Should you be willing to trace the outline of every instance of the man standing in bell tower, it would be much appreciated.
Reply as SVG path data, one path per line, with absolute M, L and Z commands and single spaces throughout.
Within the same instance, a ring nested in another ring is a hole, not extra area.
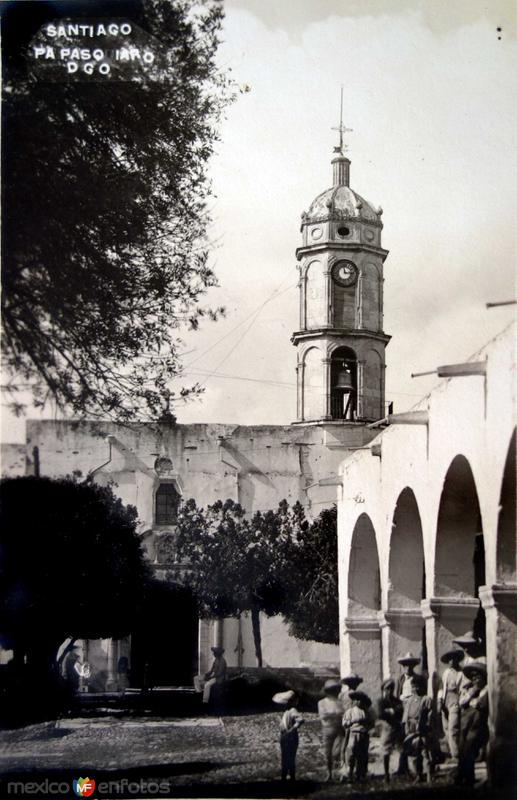
M 298 423 L 364 424 L 384 417 L 385 350 L 390 338 L 383 331 L 383 264 L 389 252 L 381 247 L 382 209 L 374 207 L 350 188 L 350 161 L 346 156 L 343 135 L 347 130 L 342 123 L 342 97 L 341 93 L 341 117 L 338 129 L 340 138 L 332 160 L 333 186 L 317 196 L 302 217 L 302 245 L 295 252 L 300 263 L 300 327 L 291 338 L 297 349 L 297 419 Z

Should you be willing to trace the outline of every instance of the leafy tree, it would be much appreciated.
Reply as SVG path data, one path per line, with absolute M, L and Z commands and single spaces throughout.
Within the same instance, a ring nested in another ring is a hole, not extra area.
M 246 518 L 244 509 L 232 500 L 219 501 L 205 509 L 198 508 L 194 500 L 189 500 L 180 509 L 177 522 L 178 529 L 175 560 L 185 565 L 187 582 L 196 596 L 202 617 L 238 616 L 244 612 L 250 612 L 258 667 L 262 665 L 262 655 L 260 625 L 260 611 L 269 616 L 277 614 L 282 610 L 285 600 L 283 576 L 285 571 L 283 540 L 288 526 L 289 512 L 286 502 L 282 503 L 277 511 L 257 512 L 250 518 Z
M 110 488 L 66 479 L 25 477 L 5 479 L 0 486 L 0 645 L 14 651 L 15 664 L 24 665 L 30 674 L 35 674 L 40 691 L 56 669 L 56 653 L 64 639 L 120 637 L 129 633 L 143 601 L 148 574 L 136 529 L 137 513 L 135 507 L 123 505 Z
M 199 307 L 200 296 L 217 281 L 208 263 L 207 163 L 217 137 L 216 125 L 229 94 L 228 82 L 214 64 L 223 14 L 221 2 L 186 0 L 124 0 L 115 3 L 78 0 L 60 13 L 99 20 L 131 13 L 132 21 L 155 44 L 156 62 L 142 75 L 80 80 L 62 69 L 59 81 L 32 71 L 23 53 L 40 25 L 59 16 L 59 3 L 7 3 L 3 15 L 3 95 L 2 232 L 3 326 L 2 349 L 11 406 L 17 413 L 24 409 L 19 390 L 29 387 L 37 407 L 51 400 L 58 408 L 83 415 L 127 421 L 136 417 L 157 419 L 176 397 L 167 390 L 170 380 L 181 373 L 179 355 L 181 326 L 196 328 L 204 314 L 215 318 L 219 311 Z M 182 396 L 201 389 L 196 385 L 180 390 Z
M 291 634 L 302 639 L 335 644 L 339 643 L 338 571 L 337 560 L 337 508 L 333 507 L 322 511 L 318 517 L 309 525 L 304 521 L 302 512 L 298 514 L 288 536 L 284 538 L 285 545 L 283 558 L 289 563 L 289 568 L 285 573 L 286 602 L 283 609 L 284 616 L 289 623 Z

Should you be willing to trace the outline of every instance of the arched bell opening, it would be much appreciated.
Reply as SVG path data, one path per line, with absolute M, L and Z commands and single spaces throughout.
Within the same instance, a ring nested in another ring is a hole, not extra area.
M 340 347 L 333 352 L 331 358 L 331 418 L 337 420 L 345 420 L 352 421 L 356 419 L 357 413 L 357 358 L 355 352 L 349 347 Z

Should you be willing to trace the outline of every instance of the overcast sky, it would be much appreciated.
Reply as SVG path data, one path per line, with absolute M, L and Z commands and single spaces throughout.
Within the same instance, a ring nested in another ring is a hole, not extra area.
M 220 60 L 244 91 L 228 111 L 212 173 L 216 197 L 213 202 L 214 265 L 221 285 L 211 300 L 227 306 L 227 318 L 188 338 L 185 362 L 190 379 L 207 384 L 203 399 L 178 408 L 178 422 L 289 423 L 296 418 L 295 351 L 289 337 L 298 327 L 298 297 L 295 249 L 300 243 L 300 215 L 317 195 L 331 185 L 331 161 L 339 113 L 339 86 L 344 85 L 344 123 L 354 131 L 348 135 L 352 188 L 384 211 L 383 246 L 391 251 L 385 265 L 385 332 L 393 336 L 387 350 L 386 400 L 393 400 L 397 411 L 408 409 L 437 381 L 432 378 L 410 379 L 410 373 L 464 360 L 511 322 L 517 306 L 486 310 L 485 302 L 514 299 L 516 275 L 516 25 L 514 0 L 282 0 L 226 0 L 226 18 Z M 20 425 L 4 430 L 3 440 L 20 439 Z

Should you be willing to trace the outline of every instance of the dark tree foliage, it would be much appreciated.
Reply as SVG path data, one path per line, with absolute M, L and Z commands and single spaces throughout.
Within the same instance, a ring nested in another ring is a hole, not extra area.
M 339 639 L 338 575 L 337 556 L 337 508 L 333 508 L 322 511 L 318 517 L 310 524 L 303 520 L 303 513 L 298 515 L 296 523 L 291 530 L 292 535 L 286 542 L 285 560 L 290 564 L 285 574 L 286 582 L 286 603 L 283 610 L 284 616 L 289 623 L 290 634 L 302 639 L 337 644 Z
M 250 611 L 258 666 L 262 666 L 262 657 L 259 613 L 262 612 L 269 616 L 278 614 L 284 606 L 285 598 L 283 580 L 285 569 L 283 542 L 288 511 L 287 503 L 282 503 L 277 511 L 257 512 L 250 518 L 246 517 L 244 509 L 232 500 L 219 501 L 205 509 L 197 507 L 194 500 L 190 500 L 180 508 L 177 521 L 178 531 L 175 559 L 186 566 L 186 580 L 196 596 L 202 617 L 213 617 L 237 616 Z
M 148 575 L 136 529 L 137 512 L 133 506 L 124 506 L 109 487 L 63 479 L 24 477 L 3 480 L 0 485 L 0 645 L 14 650 L 15 663 L 38 667 L 40 676 L 55 669 L 57 649 L 65 639 L 119 637 L 129 633 L 143 601 Z
M 181 326 L 196 328 L 205 313 L 216 318 L 218 311 L 198 306 L 202 294 L 217 281 L 208 263 L 207 164 L 217 137 L 216 125 L 229 94 L 228 83 L 214 64 L 222 18 L 222 4 L 216 0 L 197 5 L 193 0 L 137 0 L 133 3 L 96 2 L 68 4 L 69 16 L 103 19 L 118 10 L 121 17 L 131 6 L 133 23 L 159 44 L 160 58 L 144 78 L 129 80 L 78 80 L 76 75 L 46 81 L 40 71 L 35 78 L 21 54 L 35 32 L 27 22 L 26 40 L 16 39 L 17 53 L 5 46 L 3 83 L 2 202 L 3 355 L 11 406 L 17 413 L 23 410 L 19 389 L 29 386 L 36 406 L 51 400 L 58 408 L 83 416 L 118 419 L 157 418 L 170 406 L 169 380 L 182 373 L 179 356 Z M 50 4 L 37 20 L 39 24 L 56 18 L 59 3 Z M 20 3 L 15 11 L 29 19 L 27 11 L 40 3 Z M 200 389 L 196 386 L 179 390 L 181 396 Z

